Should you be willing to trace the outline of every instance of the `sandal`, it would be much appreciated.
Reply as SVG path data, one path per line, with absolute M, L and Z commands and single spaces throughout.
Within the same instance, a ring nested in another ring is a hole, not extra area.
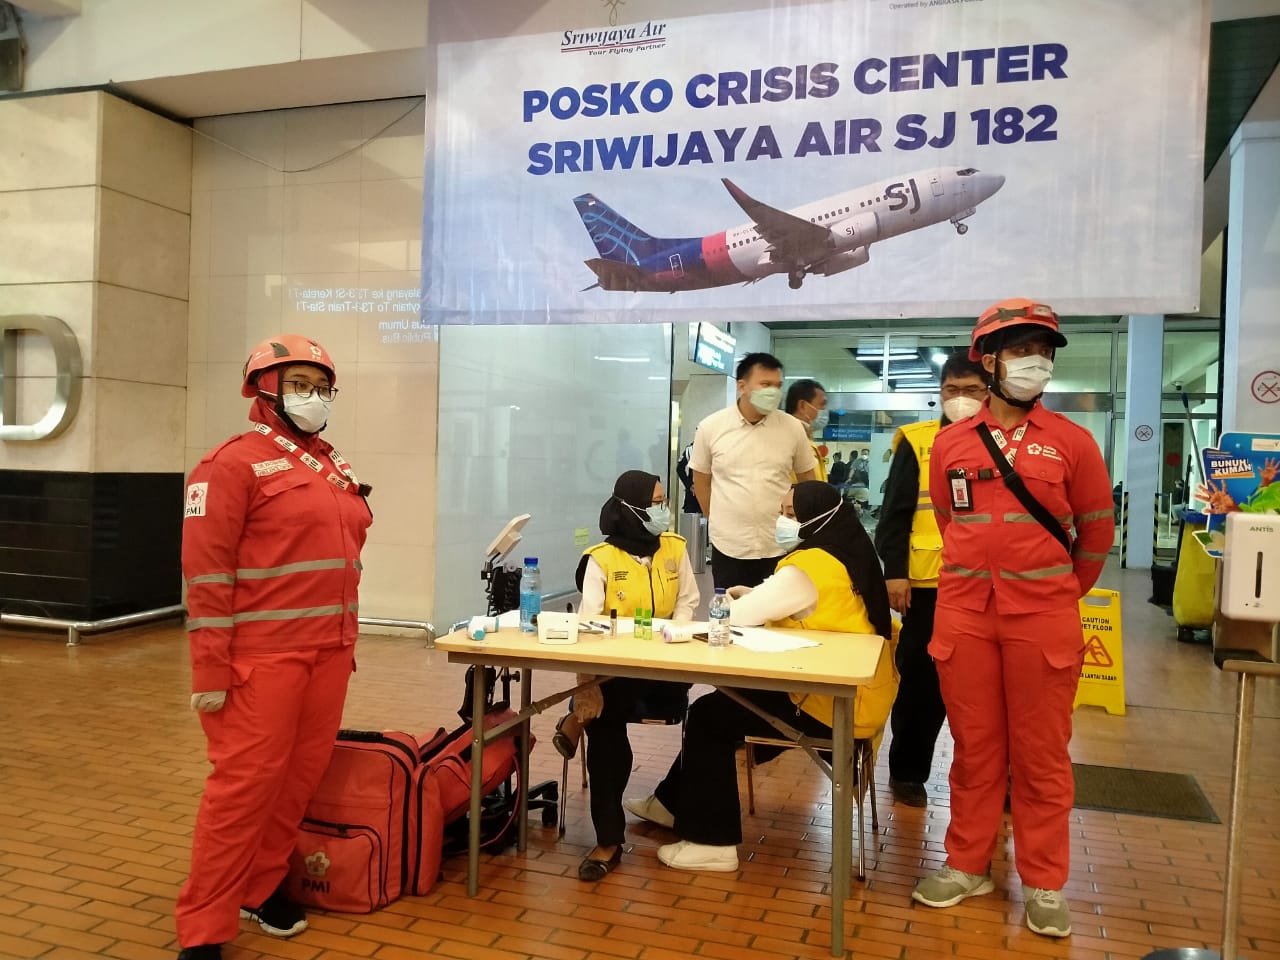
M 578 872 L 579 879 L 586 882 L 597 882 L 619 866 L 622 855 L 622 846 L 620 843 L 615 849 L 614 854 L 607 860 L 592 859 L 591 857 L 584 858 L 579 865 Z
M 573 713 L 569 712 L 560 719 L 556 725 L 552 741 L 553 746 L 564 759 L 569 760 L 575 758 L 582 731 L 582 727 Z M 576 725 L 576 734 L 572 735 L 563 728 L 572 719 Z

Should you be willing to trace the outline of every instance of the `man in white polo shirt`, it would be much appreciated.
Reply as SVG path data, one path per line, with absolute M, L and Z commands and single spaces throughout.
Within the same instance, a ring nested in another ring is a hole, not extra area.
M 709 523 L 714 586 L 727 588 L 736 585 L 756 586 L 773 573 L 778 557 L 785 553 L 776 541 L 775 524 L 782 498 L 792 483 L 793 472 L 798 483 L 815 478 L 816 461 L 805 426 L 797 418 L 778 410 L 782 395 L 783 368 L 781 362 L 768 353 L 749 353 L 736 369 L 737 403 L 708 416 L 697 427 L 690 464 L 696 497 Z

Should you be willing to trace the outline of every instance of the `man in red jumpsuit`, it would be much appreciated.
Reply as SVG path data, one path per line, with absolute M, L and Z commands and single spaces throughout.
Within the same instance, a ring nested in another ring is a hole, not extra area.
M 946 837 L 947 864 L 916 884 L 912 899 L 933 907 L 947 907 L 995 889 L 989 872 L 1008 788 L 1010 794 L 1016 866 L 1023 884 L 1028 927 L 1048 937 L 1070 935 L 1070 910 L 1062 892 L 1069 874 L 1069 815 L 1073 800 L 1073 776 L 1068 748 L 1074 698 L 1084 653 L 1077 601 L 1096 583 L 1113 542 L 1114 520 L 1110 480 L 1096 441 L 1086 430 L 1038 403 L 1050 378 L 1056 349 L 1067 346 L 1052 308 L 1029 300 L 1012 298 L 983 312 L 974 329 L 970 354 L 993 377 L 988 400 L 976 415 L 942 429 L 932 449 L 929 487 L 943 541 L 935 627 L 929 651 L 934 658 L 956 748 L 950 773 L 951 820 Z
M 360 483 L 343 457 L 321 438 L 336 391 L 334 364 L 323 347 L 303 336 L 285 335 L 260 343 L 245 365 L 242 394 L 255 399 L 249 414 L 254 428 L 215 447 L 192 471 L 186 493 L 182 556 L 192 668 L 192 707 L 199 712 L 213 769 L 207 780 L 196 822 L 189 877 L 178 896 L 176 918 L 181 960 L 221 960 L 221 945 L 236 937 L 241 917 L 255 919 L 268 934 L 287 938 L 306 929 L 305 914 L 280 892 L 301 819 L 328 763 L 342 715 L 357 634 L 360 553 L 371 521 L 367 485 Z

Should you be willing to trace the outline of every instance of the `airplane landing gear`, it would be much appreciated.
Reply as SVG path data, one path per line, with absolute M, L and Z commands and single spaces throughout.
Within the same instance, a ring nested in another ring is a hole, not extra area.
M 789 273 L 788 282 L 790 289 L 800 289 L 802 285 L 805 274 L 803 270 L 794 270 Z
M 955 226 L 957 234 L 962 236 L 966 234 L 969 228 L 968 225 L 962 222 L 957 222 Z

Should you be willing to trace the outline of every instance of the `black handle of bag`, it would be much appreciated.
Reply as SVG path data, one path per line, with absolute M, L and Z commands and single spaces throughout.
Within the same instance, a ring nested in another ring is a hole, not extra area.
M 1029 491 L 1020 475 L 1016 473 L 995 441 L 986 423 L 981 423 L 976 430 L 992 456 L 1006 486 L 1027 510 L 1062 546 L 1070 556 L 1072 552 L 1071 539 L 1061 525 L 1045 507 Z

